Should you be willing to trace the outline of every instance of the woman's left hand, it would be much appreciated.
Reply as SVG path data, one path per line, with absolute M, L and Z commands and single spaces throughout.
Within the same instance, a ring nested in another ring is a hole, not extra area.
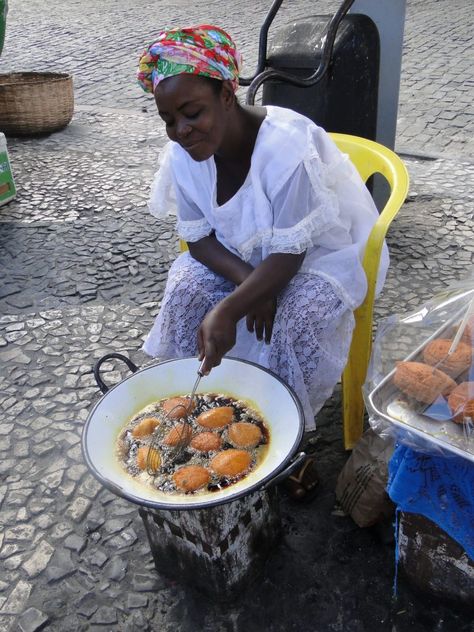
M 270 298 L 259 303 L 246 317 L 247 328 L 249 332 L 255 332 L 258 341 L 265 339 L 265 343 L 270 344 L 277 306 L 277 302 L 276 298 Z
M 205 357 L 203 371 L 208 373 L 213 367 L 219 365 L 224 355 L 234 346 L 236 339 L 236 324 L 242 318 L 247 317 L 247 325 L 251 331 L 255 329 L 257 338 L 262 338 L 265 332 L 265 341 L 270 342 L 276 309 L 276 298 L 281 290 L 287 285 L 299 269 L 305 257 L 305 253 L 296 254 L 272 253 L 249 274 L 241 284 L 206 315 L 198 331 L 198 340 L 199 356 L 201 360 Z
M 236 320 L 228 310 L 220 304 L 219 304 L 207 314 L 202 322 L 198 331 L 198 338 L 199 360 L 206 359 L 202 370 L 204 374 L 209 373 L 212 368 L 220 364 L 223 356 L 234 346 L 236 339 Z

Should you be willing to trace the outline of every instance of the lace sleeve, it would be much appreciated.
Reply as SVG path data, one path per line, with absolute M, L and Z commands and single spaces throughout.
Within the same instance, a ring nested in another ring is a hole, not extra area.
M 180 238 L 187 242 L 195 242 L 209 235 L 213 230 L 205 218 L 189 221 L 178 220 L 177 225 L 177 231 Z
M 301 162 L 287 181 L 276 195 L 272 203 L 274 218 L 273 229 L 269 252 L 291 253 L 298 254 L 314 246 L 321 246 L 332 249 L 337 249 L 350 243 L 350 221 L 341 215 L 338 197 L 334 187 L 330 181 L 333 177 L 320 161 L 311 156 Z
M 162 218 L 170 214 L 177 215 L 177 203 L 175 189 L 172 175 L 171 160 L 171 144 L 168 142 L 160 154 L 158 171 L 156 173 L 151 187 L 150 196 L 148 203 L 148 208 L 151 214 L 158 218 Z
M 177 215 L 177 231 L 180 238 L 188 242 L 194 242 L 210 234 L 213 230 L 192 195 L 186 192 L 182 184 L 187 181 L 183 175 L 185 166 L 177 157 L 172 155 L 172 146 L 169 142 L 165 147 L 160 157 L 160 167 L 153 182 L 149 204 L 149 210 L 154 216 L 161 218 L 169 214 Z M 175 172 L 182 174 L 181 179 L 177 178 Z
M 178 182 L 176 184 L 178 217 L 177 222 L 177 232 L 181 239 L 188 242 L 195 242 L 210 234 L 213 230 L 198 204 L 192 195 L 184 191 Z
M 378 212 L 366 187 L 347 155 L 341 152 L 329 136 L 320 128 L 311 126 L 306 137 L 306 150 L 293 172 L 282 183 L 278 183 L 277 193 L 272 196 L 273 216 L 273 234 L 269 252 L 280 252 L 297 254 L 316 246 L 333 251 L 343 249 L 354 243 L 363 248 L 368 235 L 378 216 Z

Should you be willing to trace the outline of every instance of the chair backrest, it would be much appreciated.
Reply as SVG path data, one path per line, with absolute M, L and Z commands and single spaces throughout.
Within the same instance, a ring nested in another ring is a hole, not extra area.
M 388 228 L 404 202 L 408 191 L 409 177 L 404 163 L 394 152 L 382 145 L 370 140 L 345 134 L 331 133 L 330 135 L 340 150 L 347 154 L 357 169 L 364 183 L 375 173 L 380 173 L 387 181 L 390 187 L 390 195 L 369 236 L 364 253 L 363 266 L 367 277 L 368 287 L 367 294 L 363 303 L 355 312 L 356 323 L 353 335 L 348 362 L 343 375 L 343 399 L 344 441 L 346 449 L 350 449 L 362 434 L 363 428 L 364 405 L 362 394 L 362 387 L 365 381 L 371 351 L 373 312 L 377 276 L 382 248 Z
M 384 207 L 380 212 L 379 218 L 373 227 L 367 242 L 363 260 L 363 266 L 367 276 L 368 286 L 368 291 L 364 304 L 370 303 L 372 311 L 375 292 L 375 286 L 383 242 L 389 227 L 405 200 L 408 192 L 409 178 L 405 165 L 396 153 L 381 144 L 364 138 L 338 133 L 330 133 L 331 137 L 342 152 L 347 154 L 357 169 L 363 181 L 367 182 L 368 178 L 376 173 L 380 174 L 385 177 L 390 187 L 390 195 Z

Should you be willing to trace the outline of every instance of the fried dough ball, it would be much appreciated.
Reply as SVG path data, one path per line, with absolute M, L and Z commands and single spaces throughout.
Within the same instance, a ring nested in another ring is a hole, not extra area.
M 394 377 L 394 383 L 402 392 L 420 402 L 427 404 L 434 402 L 439 395 L 447 396 L 456 386 L 456 382 L 450 377 L 443 372 L 429 365 L 418 362 L 401 362 L 397 365 Z
M 448 398 L 448 405 L 453 415 L 453 422 L 461 424 L 469 421 L 474 422 L 474 382 L 470 382 L 464 382 L 457 386 L 450 394 Z
M 234 412 L 233 408 L 229 406 L 222 406 L 213 408 L 202 413 L 197 417 L 196 422 L 203 427 L 213 429 L 222 428 L 229 424 L 232 420 Z
M 211 432 L 202 432 L 193 437 L 190 444 L 192 448 L 202 452 L 208 452 L 218 450 L 220 449 L 222 441 L 219 435 L 215 433 Z
M 195 491 L 205 486 L 210 481 L 210 473 L 206 468 L 196 465 L 190 465 L 178 469 L 172 476 L 174 482 L 177 488 L 187 492 Z
M 259 444 L 262 438 L 262 433 L 259 427 L 254 424 L 246 422 L 238 422 L 230 425 L 228 431 L 228 439 L 231 444 L 238 448 L 253 448 Z
M 427 344 L 423 352 L 423 358 L 426 363 L 433 366 L 440 362 L 437 368 L 453 378 L 456 378 L 471 366 L 472 352 L 470 345 L 460 342 L 454 352 L 448 356 L 448 352 L 453 340 L 445 339 L 436 339 Z
M 231 477 L 235 477 L 245 472 L 250 466 L 252 458 L 249 452 L 244 450 L 230 449 L 219 452 L 210 462 L 210 466 L 213 471 L 220 476 Z
M 132 436 L 136 438 L 141 438 L 145 436 L 151 435 L 159 424 L 159 420 L 155 418 L 150 417 L 146 417 L 140 421 L 138 425 L 132 430 Z
M 160 468 L 161 464 L 161 457 L 159 452 L 155 449 L 148 446 L 141 446 L 137 452 L 137 465 L 141 470 L 145 470 L 149 467 L 152 471 L 156 472 Z M 147 456 L 150 450 L 150 457 Z
M 190 400 L 188 397 L 174 397 L 164 401 L 162 404 L 162 409 L 167 416 L 168 414 L 170 419 L 179 419 L 190 413 L 194 410 L 195 406 L 195 402 Z
M 192 429 L 190 425 L 186 423 L 180 423 L 173 427 L 167 434 L 163 440 L 163 444 L 169 446 L 174 447 L 178 445 L 187 445 L 191 439 L 192 435 Z

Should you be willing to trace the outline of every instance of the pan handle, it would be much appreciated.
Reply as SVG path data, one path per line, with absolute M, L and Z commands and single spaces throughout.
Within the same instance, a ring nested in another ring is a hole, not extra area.
M 303 451 L 297 454 L 290 463 L 290 464 L 267 483 L 262 488 L 267 489 L 279 483 L 287 478 L 294 471 L 303 464 L 308 455 Z
M 138 372 L 138 367 L 127 357 L 119 353 L 110 353 L 105 355 L 97 361 L 93 368 L 93 373 L 97 384 L 102 393 L 104 394 L 108 391 L 110 387 L 106 385 L 102 378 L 100 374 L 100 369 L 103 363 L 113 358 L 118 359 L 124 362 L 128 367 L 132 373 Z

